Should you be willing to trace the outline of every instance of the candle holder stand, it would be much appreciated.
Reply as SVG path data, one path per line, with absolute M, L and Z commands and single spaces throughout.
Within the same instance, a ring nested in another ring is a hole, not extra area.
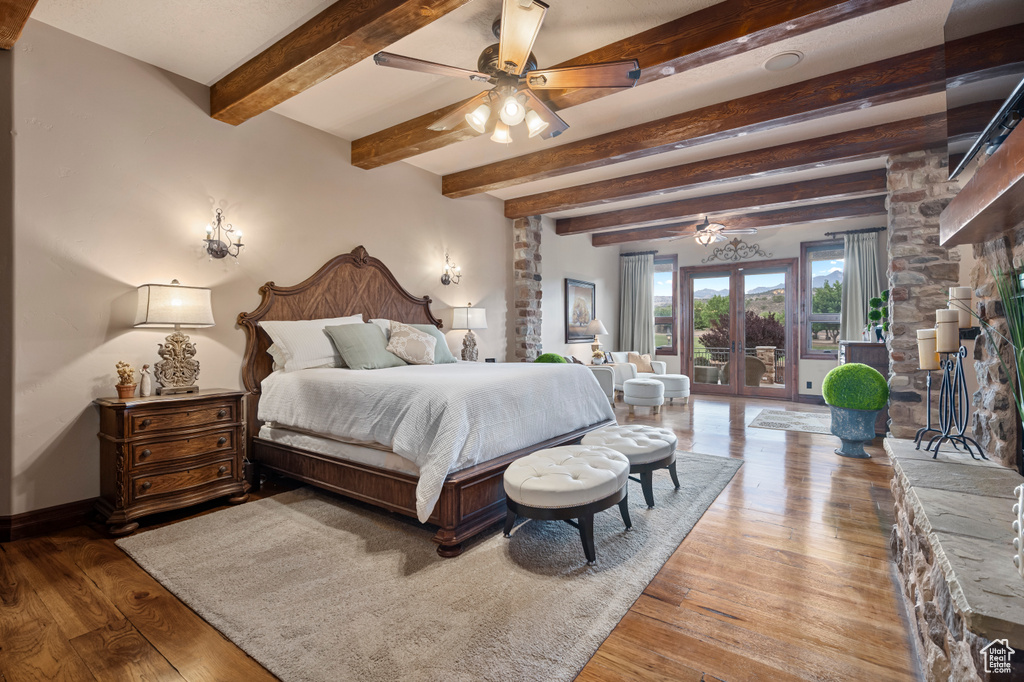
M 967 355 L 967 348 L 961 344 L 958 351 L 940 353 L 946 357 L 939 363 L 943 376 L 940 392 L 939 405 L 940 432 L 930 439 L 925 449 L 931 452 L 934 445 L 933 459 L 937 458 L 941 445 L 948 441 L 957 451 L 962 447 L 971 455 L 972 459 L 988 459 L 983 452 L 981 446 L 972 438 L 966 435 L 966 430 L 969 423 L 970 401 L 964 371 L 963 362 Z M 977 338 L 978 328 L 961 329 L 960 338 Z M 977 449 L 978 457 L 971 446 Z
M 932 371 L 927 369 L 926 388 L 926 422 L 925 426 L 918 430 L 915 436 L 916 449 L 920 449 L 921 445 L 926 434 L 932 432 L 941 434 L 942 430 L 932 427 L 932 410 L 931 406 L 932 402 L 931 396 L 932 394 Z

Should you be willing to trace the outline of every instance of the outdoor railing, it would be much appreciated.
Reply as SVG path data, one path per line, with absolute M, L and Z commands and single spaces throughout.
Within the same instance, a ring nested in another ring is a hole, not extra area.
M 730 347 L 702 347 L 694 350 L 694 367 L 723 366 L 730 358 Z M 786 350 L 781 348 L 774 348 L 774 384 L 785 384 Z M 746 355 L 756 357 L 757 353 L 756 349 L 748 347 L 744 350 Z

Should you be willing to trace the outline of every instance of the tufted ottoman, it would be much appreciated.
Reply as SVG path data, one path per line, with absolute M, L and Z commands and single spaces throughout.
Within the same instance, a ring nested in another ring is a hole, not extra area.
M 664 387 L 664 398 L 668 398 L 670 405 L 676 397 L 684 400 L 684 404 L 688 403 L 688 399 L 690 394 L 690 380 L 686 375 L 678 374 L 663 374 L 650 377 L 662 383 Z
M 626 456 L 630 460 L 630 474 L 639 474 L 640 478 L 629 477 L 641 483 L 644 497 L 649 509 L 654 508 L 653 485 L 653 471 L 667 467 L 676 490 L 680 488 L 676 467 L 676 454 L 677 437 L 671 429 L 638 425 L 613 425 L 590 432 L 582 438 L 582 445 L 609 447 Z
M 634 406 L 652 406 L 654 414 L 658 414 L 661 406 L 664 402 L 665 385 L 656 379 L 639 378 L 626 380 L 623 384 L 623 401 L 629 405 L 629 413 L 634 415 Z
M 504 472 L 504 485 L 508 510 L 504 531 L 505 537 L 509 537 L 517 516 L 541 520 L 562 520 L 578 528 L 588 563 L 593 564 L 596 560 L 593 532 L 593 514 L 618 504 L 626 529 L 632 528 L 628 512 L 627 483 L 630 465 L 626 457 L 613 449 L 597 446 L 572 445 L 540 450 L 514 461 Z

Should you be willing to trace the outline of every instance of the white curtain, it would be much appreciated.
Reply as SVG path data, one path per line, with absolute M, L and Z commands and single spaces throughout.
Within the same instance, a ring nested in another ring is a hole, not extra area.
M 844 263 L 839 338 L 843 340 L 860 340 L 867 321 L 870 299 L 879 296 L 881 289 L 878 256 L 878 232 L 844 234 Z
M 655 350 L 655 337 L 653 307 L 653 292 L 654 252 L 636 253 L 620 255 L 620 309 L 618 350 L 623 351 L 634 351 L 641 354 L 653 354 Z

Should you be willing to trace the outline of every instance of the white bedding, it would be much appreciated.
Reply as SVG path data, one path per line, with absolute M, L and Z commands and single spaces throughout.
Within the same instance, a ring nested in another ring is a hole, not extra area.
M 592 372 L 584 365 L 515 363 L 458 363 L 453 364 L 413 366 L 368 370 L 326 368 L 274 373 L 263 380 L 258 418 L 280 427 L 296 429 L 347 441 L 379 443 L 417 464 L 420 472 L 416 499 L 418 520 L 425 523 L 436 504 L 448 473 L 604 420 L 614 419 L 613 410 Z

